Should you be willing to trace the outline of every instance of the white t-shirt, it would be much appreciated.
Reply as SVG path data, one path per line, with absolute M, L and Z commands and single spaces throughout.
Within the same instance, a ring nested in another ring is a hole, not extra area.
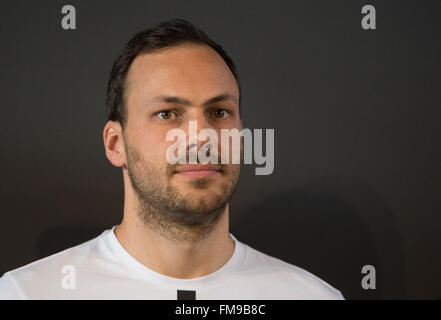
M 234 253 L 224 265 L 213 273 L 198 278 L 182 279 L 166 276 L 150 269 L 131 256 L 121 245 L 115 235 L 113 227 L 92 240 L 6 273 L 0 279 L 0 299 L 120 299 L 177 300 L 177 290 L 195 291 L 195 300 L 232 300 L 315 299 L 344 299 L 340 291 L 303 269 L 258 251 L 239 241 L 230 233 L 235 243 Z

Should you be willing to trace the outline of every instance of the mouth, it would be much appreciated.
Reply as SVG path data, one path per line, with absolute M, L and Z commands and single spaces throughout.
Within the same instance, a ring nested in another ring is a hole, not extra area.
M 176 169 L 175 174 L 179 175 L 180 176 L 191 178 L 201 178 L 212 177 L 216 175 L 221 174 L 221 167 L 219 166 L 207 164 L 206 165 L 200 164 L 194 164 L 190 165 L 185 165 Z

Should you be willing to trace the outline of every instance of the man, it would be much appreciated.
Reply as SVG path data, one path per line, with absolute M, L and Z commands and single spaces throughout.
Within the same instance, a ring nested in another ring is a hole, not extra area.
M 343 299 L 341 293 L 320 279 L 300 268 L 260 252 L 241 242 L 229 232 L 229 203 L 239 178 L 240 164 L 194 164 L 170 163 L 166 152 L 173 142 L 166 139 L 167 133 L 178 128 L 189 134 L 190 122 L 196 122 L 198 131 L 209 128 L 219 133 L 221 129 L 243 129 L 240 114 L 240 89 L 238 75 L 233 62 L 222 48 L 193 25 L 183 20 L 175 19 L 139 33 L 131 39 L 113 66 L 109 81 L 107 101 L 109 119 L 104 128 L 103 137 L 107 159 L 115 166 L 122 167 L 124 183 L 124 215 L 121 224 L 105 231 L 95 239 L 7 273 L 0 279 L 0 298 L 8 299 Z M 186 156 L 202 147 L 203 141 L 192 143 L 186 141 Z

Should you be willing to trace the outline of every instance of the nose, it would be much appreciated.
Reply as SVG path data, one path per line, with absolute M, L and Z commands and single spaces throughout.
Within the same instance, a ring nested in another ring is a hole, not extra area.
M 207 117 L 202 110 L 198 110 L 194 112 L 189 118 L 185 129 L 187 137 L 187 148 L 195 147 L 196 145 L 197 149 L 206 142 L 203 140 L 199 141 L 198 138 L 200 132 L 205 129 L 213 129 Z
M 210 156 L 217 157 L 217 148 L 216 144 L 218 139 L 217 132 L 213 127 L 208 116 L 205 114 L 203 110 L 194 110 L 188 118 L 188 122 L 186 124 L 186 128 L 183 128 L 184 132 L 186 130 L 187 143 L 186 148 L 189 163 L 195 163 L 201 160 L 198 155 L 201 149 L 210 150 L 210 151 L 203 154 Z M 202 130 L 206 130 L 201 135 L 200 134 Z M 210 144 L 206 144 L 209 140 Z M 201 137 L 201 140 L 197 139 Z

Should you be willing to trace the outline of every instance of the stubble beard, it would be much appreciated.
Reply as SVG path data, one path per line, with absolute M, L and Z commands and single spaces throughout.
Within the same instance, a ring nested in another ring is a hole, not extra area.
M 138 217 L 145 225 L 166 238 L 178 243 L 187 242 L 199 242 L 211 234 L 221 218 L 236 188 L 239 179 L 240 165 L 229 166 L 222 165 L 222 175 L 228 174 L 229 179 L 219 185 L 218 192 L 210 191 L 207 187 L 215 182 L 211 181 L 206 178 L 200 179 L 194 179 L 189 182 L 188 192 L 183 193 L 173 186 L 169 182 L 175 171 L 175 166 L 168 164 L 165 169 L 156 169 L 155 163 L 150 163 L 133 147 L 126 144 L 127 164 L 127 170 L 131 184 L 136 194 L 138 201 L 137 211 Z M 207 189 L 204 195 L 195 197 L 193 189 Z

